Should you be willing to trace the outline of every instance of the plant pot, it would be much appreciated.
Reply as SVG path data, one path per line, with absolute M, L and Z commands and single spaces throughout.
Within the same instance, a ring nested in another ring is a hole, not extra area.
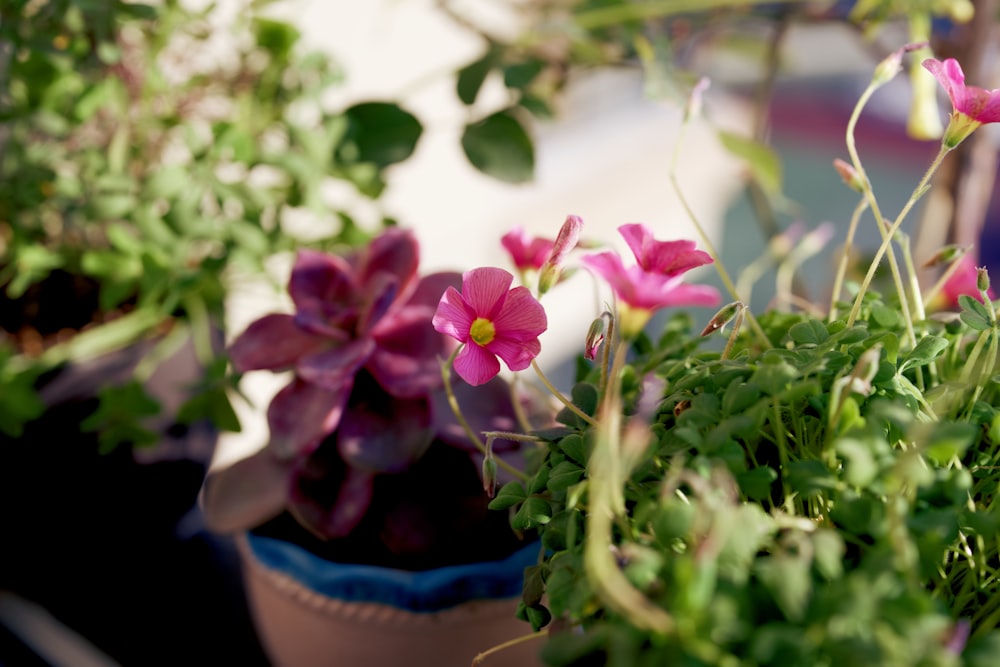
M 530 626 L 514 617 L 522 587 L 523 569 L 537 562 L 538 543 L 523 548 L 503 560 L 445 567 L 415 572 L 365 565 L 332 563 L 292 543 L 242 532 L 235 541 L 242 561 L 248 603 L 262 644 L 276 667 L 298 667 L 327 665 L 376 667 L 406 665 L 410 667 L 467 667 L 479 653 L 503 642 L 530 633 Z M 540 664 L 536 656 L 541 643 L 530 640 L 491 655 L 481 663 L 485 667 L 529 667 Z

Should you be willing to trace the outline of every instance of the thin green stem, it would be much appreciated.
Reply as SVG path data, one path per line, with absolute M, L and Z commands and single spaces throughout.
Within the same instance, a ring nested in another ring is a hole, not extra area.
M 922 321 L 926 319 L 926 315 L 924 307 L 916 269 L 913 259 L 911 245 L 909 241 L 909 237 L 901 235 L 900 244 L 902 250 L 904 263 L 909 277 L 910 290 L 916 312 L 917 321 Z
M 677 141 L 675 144 L 669 170 L 669 180 L 686 214 L 694 226 L 701 239 L 706 250 L 713 260 L 713 265 L 733 301 L 742 301 L 729 274 L 722 263 L 721 258 L 680 188 L 676 175 L 676 167 L 680 151 L 681 140 L 688 124 L 684 122 L 681 126 Z M 770 340 L 748 308 L 746 315 L 748 322 L 758 337 L 764 349 L 772 349 Z
M 569 410 L 574 414 L 592 426 L 596 426 L 597 422 L 594 418 L 588 415 L 575 405 L 550 382 L 534 359 L 531 362 L 532 367 L 547 390 Z
M 441 366 L 441 376 L 449 405 L 454 415 L 468 438 L 484 456 L 489 456 L 489 451 L 484 441 L 474 432 L 462 413 L 450 381 L 452 363 L 463 346 L 458 346 Z M 499 467 L 523 481 L 527 481 L 531 477 L 499 457 L 493 456 L 494 459 Z
M 847 322 L 848 327 L 853 326 L 860 312 L 861 305 L 883 255 L 888 251 L 888 259 L 894 283 L 900 302 L 908 335 L 911 345 L 916 345 L 916 339 L 913 327 L 912 317 L 891 243 L 892 237 L 899 225 L 895 224 L 888 230 L 872 188 L 856 148 L 855 130 L 861 111 L 879 85 L 873 81 L 863 92 L 853 110 L 848 123 L 846 134 L 846 143 L 852 162 L 861 182 L 864 193 L 875 218 L 876 224 L 883 240 L 870 265 L 854 303 Z M 911 194 L 911 200 L 903 210 L 908 211 L 914 198 Z M 898 224 L 903 219 L 902 215 L 897 220 Z
M 719 359 L 724 360 L 728 359 L 737 338 L 744 319 L 744 314 L 748 308 L 745 305 L 741 303 L 738 308 L 734 323 L 725 347 Z
M 861 216 L 869 206 L 867 197 L 862 197 L 853 211 L 836 274 L 831 296 L 831 300 L 828 321 L 833 322 L 837 315 L 837 304 L 846 274 L 855 235 Z
M 616 344 L 615 338 L 618 332 L 615 323 L 616 321 L 614 316 L 608 317 L 608 328 L 601 356 L 601 368 L 598 405 L 603 405 L 608 389 L 610 379 L 609 377 L 611 357 L 610 356 L 612 347 Z
M 653 0 L 644 2 L 616 4 L 580 12 L 572 19 L 580 29 L 592 30 L 636 20 L 646 20 L 728 7 L 747 7 L 754 4 L 757 0 Z M 805 0 L 777 0 L 782 3 L 793 4 L 802 2 Z

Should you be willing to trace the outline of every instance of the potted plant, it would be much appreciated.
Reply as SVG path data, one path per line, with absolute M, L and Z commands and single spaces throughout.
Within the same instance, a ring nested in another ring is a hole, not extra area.
M 327 55 L 304 53 L 297 29 L 255 10 L 240 12 L 227 33 L 215 9 L 191 10 L 183 3 L 85 3 L 61 0 L 42 3 L 5 3 L 0 30 L 0 69 L 5 83 L 0 103 L 0 420 L 4 549 L 1 586 L 37 602 L 123 663 L 145 662 L 148 647 L 163 631 L 190 638 L 202 631 L 185 598 L 202 595 L 205 616 L 240 619 L 238 590 L 224 587 L 218 545 L 200 528 L 195 502 L 219 431 L 240 428 L 230 405 L 225 361 L 219 358 L 231 284 L 243 273 L 260 273 L 271 257 L 301 247 L 342 248 L 361 243 L 370 232 L 353 222 L 347 200 L 331 205 L 322 192 L 332 180 L 349 183 L 378 229 L 387 217 L 374 202 L 384 187 L 387 167 L 410 156 L 422 130 L 418 120 L 393 102 L 370 101 L 337 109 L 323 100 L 343 77 Z M 293 218 L 313 215 L 336 223 L 317 240 L 304 237 Z M 158 596 L 149 588 L 141 598 L 133 584 L 161 566 L 171 572 Z M 88 600 L 99 594 L 116 611 L 114 617 L 97 618 Z M 166 646 L 181 656 L 197 639 Z M 67 544 L 73 544 L 74 564 L 63 562 Z M 64 528 L 50 530 L 53 516 Z
M 499 378 L 468 383 L 442 378 L 441 360 L 455 348 L 452 339 L 434 330 L 431 323 L 441 294 L 462 284 L 458 273 L 419 274 L 419 245 L 412 231 L 392 227 L 351 253 L 333 254 L 304 250 L 298 253 L 287 285 L 295 313 L 273 313 L 256 320 L 233 340 L 227 351 L 237 374 L 260 370 L 289 373 L 288 383 L 273 396 L 267 409 L 270 438 L 261 450 L 232 464 L 212 470 L 205 480 L 202 503 L 210 529 L 237 535 L 251 609 L 264 645 L 275 664 L 297 665 L 326 664 L 331 654 L 350 664 L 464 664 L 479 650 L 514 637 L 519 626 L 514 616 L 524 568 L 537 560 L 539 547 L 531 532 L 510 529 L 505 514 L 489 511 L 486 488 L 524 467 L 517 441 L 500 439 L 483 444 L 476 433 L 518 430 L 518 421 L 534 411 Z M 524 287 L 511 292 L 506 313 L 515 319 L 528 317 L 519 308 L 531 298 Z M 547 323 L 540 308 L 523 335 L 534 346 Z M 465 406 L 458 420 L 448 403 L 456 399 Z M 528 358 L 506 358 L 512 368 L 524 368 Z M 526 659 L 516 651 L 503 660 Z
M 712 287 L 684 285 L 681 274 L 718 257 L 707 236 L 705 253 L 687 241 L 659 241 L 645 225 L 625 225 L 620 229 L 636 261 L 630 267 L 611 251 L 586 255 L 582 264 L 611 288 L 615 305 L 599 317 L 587 334 L 576 384 L 557 417 L 560 424 L 523 435 L 543 452 L 527 480 L 513 480 L 500 488 L 490 507 L 511 512 L 513 528 L 538 531 L 544 551 L 537 565 L 528 569 L 519 612 L 544 643 L 539 652 L 545 665 L 649 665 L 994 664 L 1000 643 L 997 577 L 996 447 L 1000 444 L 997 300 L 986 269 L 970 263 L 967 248 L 950 245 L 921 260 L 944 271 L 933 285 L 921 289 L 909 237 L 900 230 L 934 173 L 956 147 L 983 124 L 1000 122 L 1000 92 L 968 86 L 957 60 L 926 58 L 920 62 L 944 87 L 953 106 L 939 152 L 896 218 L 884 217 L 854 142 L 855 125 L 869 96 L 899 73 L 905 54 L 927 46 L 919 43 L 894 52 L 880 64 L 851 117 L 846 136 L 850 161 L 836 161 L 838 173 L 861 196 L 826 303 L 804 302 L 780 284 L 775 303 L 754 315 L 721 263 L 713 263 L 732 300 L 698 329 L 688 313 L 672 314 L 654 330 L 649 319 L 661 307 L 688 304 L 709 305 L 718 298 Z M 766 256 L 782 276 L 829 240 L 829 230 L 817 229 L 794 242 L 790 233 L 775 239 Z M 872 259 L 858 264 L 851 249 L 857 223 L 869 208 L 883 240 Z M 468 348 L 481 343 L 473 326 L 452 326 Z M 456 296 L 444 296 L 436 321 L 452 321 Z M 699 106 L 700 84 L 688 112 Z

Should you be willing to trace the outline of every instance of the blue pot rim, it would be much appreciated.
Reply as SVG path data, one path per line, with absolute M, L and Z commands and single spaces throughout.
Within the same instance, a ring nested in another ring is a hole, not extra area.
M 472 600 L 492 600 L 514 598 L 522 593 L 524 569 L 537 563 L 540 547 L 538 542 L 530 543 L 502 560 L 465 564 L 414 572 L 362 564 L 345 564 L 328 561 L 291 542 L 259 536 L 249 532 L 245 534 L 251 553 L 264 567 L 288 576 L 315 593 L 341 601 L 378 603 L 413 612 L 431 613 L 444 610 Z

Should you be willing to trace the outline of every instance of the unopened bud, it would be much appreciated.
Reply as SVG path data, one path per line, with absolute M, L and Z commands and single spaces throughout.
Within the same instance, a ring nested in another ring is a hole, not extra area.
M 725 306 L 717 312 L 702 331 L 701 336 L 707 336 L 721 329 L 727 324 L 734 319 L 737 315 L 745 306 L 741 301 L 735 301 Z
M 988 292 L 990 288 L 990 281 L 987 268 L 985 267 L 977 267 L 977 289 L 984 294 Z
M 497 484 L 497 464 L 490 452 L 484 459 L 482 466 L 483 488 L 489 498 L 494 498 Z
M 950 244 L 943 247 L 923 264 L 923 268 L 932 268 L 946 264 L 949 264 L 960 257 L 966 254 L 970 248 L 967 246 L 961 246 L 954 244 Z
M 857 192 L 863 192 L 864 188 L 864 184 L 862 179 L 853 165 L 839 158 L 835 158 L 832 164 L 846 185 Z
M 539 295 L 546 293 L 558 280 L 567 256 L 577 245 L 584 224 L 580 217 L 573 215 L 569 215 L 564 222 L 554 243 L 552 250 L 540 270 L 538 289 Z
M 872 80 L 872 84 L 879 86 L 889 82 L 893 78 L 902 70 L 902 58 L 905 53 L 919 49 L 927 46 L 927 42 L 920 42 L 906 45 L 891 53 L 877 65 Z
M 586 359 L 593 361 L 596 357 L 597 352 L 604 341 L 613 318 L 610 312 L 604 311 L 601 316 L 593 321 L 589 327 L 586 339 L 584 355 Z

